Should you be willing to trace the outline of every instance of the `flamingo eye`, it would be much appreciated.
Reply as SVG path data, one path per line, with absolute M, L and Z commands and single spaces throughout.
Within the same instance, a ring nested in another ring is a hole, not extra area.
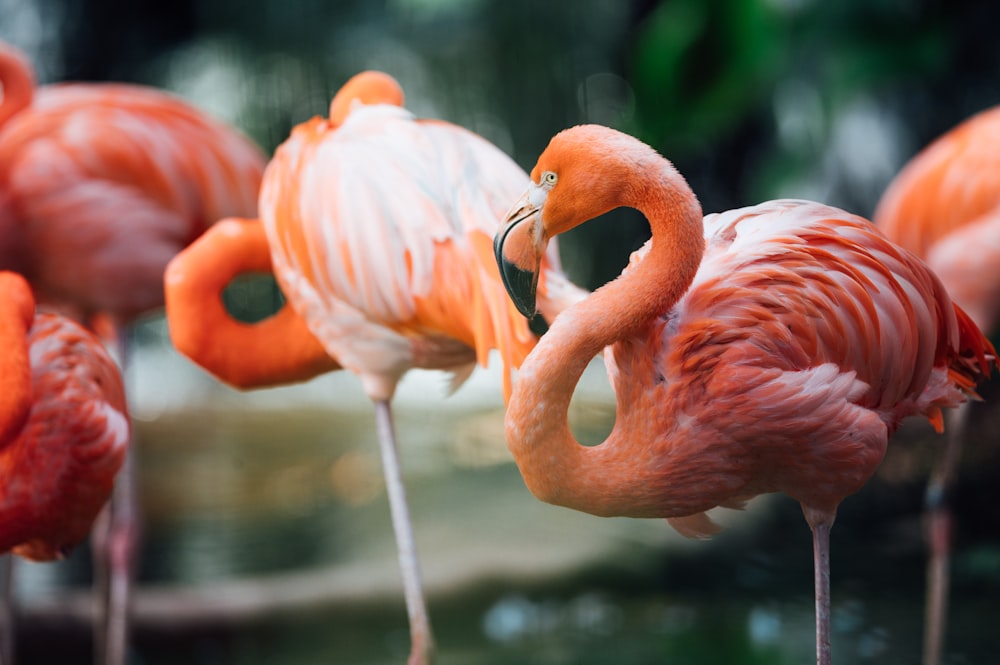
M 551 171 L 546 171 L 542 176 L 542 184 L 546 185 L 550 187 L 556 184 L 558 179 L 557 174 Z

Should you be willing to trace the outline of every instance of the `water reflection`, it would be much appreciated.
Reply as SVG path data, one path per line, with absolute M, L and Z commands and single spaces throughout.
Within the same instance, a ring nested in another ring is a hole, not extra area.
M 601 519 L 540 503 L 528 494 L 502 440 L 502 407 L 497 378 L 485 372 L 452 397 L 443 397 L 444 381 L 432 374 L 416 375 L 401 387 L 396 411 L 417 539 L 443 665 L 509 663 L 802 663 L 811 660 L 814 647 L 810 538 L 797 504 L 777 496 L 754 502 L 745 513 L 722 511 L 718 517 L 729 529 L 709 542 L 685 541 L 659 520 Z M 221 388 L 184 368 L 151 359 L 134 373 L 146 538 L 136 608 L 135 662 L 163 665 L 183 663 L 402 663 L 407 651 L 406 619 L 372 424 L 371 406 L 347 373 L 283 391 L 241 394 Z M 921 482 L 910 499 L 894 499 L 907 509 L 895 523 L 886 518 L 885 488 L 877 484 L 845 502 L 833 539 L 834 649 L 839 662 L 918 662 L 922 619 L 923 550 L 916 522 Z M 25 662 L 89 663 L 89 556 L 85 547 L 59 566 L 22 565 L 18 580 Z M 951 650 L 953 662 L 980 662 L 1000 646 L 1000 638 L 987 628 L 1000 559 L 991 547 L 958 551 Z M 574 432 L 585 442 L 602 441 L 614 422 L 613 403 L 601 365 L 594 366 L 570 408 Z M 900 444 L 886 463 L 886 478 L 901 483 L 899 470 L 916 465 Z M 908 440 L 927 436 L 919 427 L 902 433 Z

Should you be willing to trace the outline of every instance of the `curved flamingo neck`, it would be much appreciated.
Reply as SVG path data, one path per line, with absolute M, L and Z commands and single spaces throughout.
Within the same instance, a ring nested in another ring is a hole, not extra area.
M 32 101 L 35 85 L 35 80 L 32 68 L 23 55 L 18 51 L 7 45 L 0 43 L 0 127 L 4 124 L 9 118 L 28 106 Z
M 27 418 L 32 391 L 30 362 L 27 335 L 34 318 L 34 298 L 27 283 L 17 274 L 0 271 L 0 450 L 21 428 Z
M 614 463 L 624 448 L 617 443 L 630 438 L 620 404 L 614 429 L 606 440 L 596 446 L 582 446 L 570 430 L 567 416 L 571 397 L 588 363 L 605 347 L 640 331 L 650 320 L 669 310 L 689 288 L 704 254 L 702 211 L 692 191 L 665 159 L 666 168 L 659 172 L 637 174 L 646 177 L 622 203 L 641 210 L 649 220 L 653 240 L 647 255 L 628 271 L 558 317 L 519 371 L 506 419 L 507 441 L 529 489 L 544 501 L 604 516 L 619 515 L 648 516 L 629 493 L 620 491 Z M 629 477 L 629 483 L 642 482 L 638 477 Z
M 166 310 L 171 339 L 178 350 L 221 380 L 240 389 L 266 387 L 306 381 L 320 374 L 340 368 L 336 360 L 329 355 L 287 302 L 273 315 L 256 323 L 244 323 L 236 320 L 226 310 L 221 297 L 222 292 L 235 276 L 245 273 L 270 273 L 272 269 L 269 249 L 262 225 L 255 219 L 227 218 L 215 224 L 197 241 L 174 257 L 168 265 L 164 276 Z

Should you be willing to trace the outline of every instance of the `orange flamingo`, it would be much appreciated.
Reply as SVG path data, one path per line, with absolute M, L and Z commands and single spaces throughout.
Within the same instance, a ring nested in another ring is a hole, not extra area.
M 953 300 L 966 310 L 980 329 L 988 332 L 996 330 L 1000 313 L 1000 135 L 1000 106 L 973 116 L 933 142 L 910 161 L 888 187 L 876 209 L 873 220 L 893 241 L 924 258 L 941 280 Z M 923 664 L 936 665 L 940 660 L 944 645 L 948 599 L 952 518 L 947 498 L 956 475 L 968 413 L 966 404 L 952 413 L 949 432 L 932 471 L 925 498 L 926 527 L 929 552 Z
M 0 553 L 10 552 L 38 562 L 61 558 L 87 535 L 99 511 L 112 492 L 114 478 L 125 458 L 130 428 L 120 371 L 98 338 L 74 322 L 54 313 L 34 312 L 34 298 L 26 281 L 15 273 L 0 271 L 0 470 Z M 0 663 L 12 663 L 12 637 L 9 625 L 5 625 Z
M 485 365 L 490 349 L 498 349 L 506 368 L 504 386 L 509 389 L 511 368 L 517 366 L 537 340 L 526 321 L 508 300 L 489 245 L 508 201 L 527 184 L 527 175 L 504 153 L 477 135 L 444 121 L 418 120 L 402 107 L 404 94 L 396 81 L 381 72 L 364 72 L 349 80 L 331 102 L 330 119 L 316 117 L 295 128 L 267 168 L 260 195 L 260 213 L 276 278 L 300 319 L 285 320 L 301 344 L 301 352 L 269 345 L 252 345 L 287 355 L 262 359 L 295 381 L 340 365 L 356 374 L 375 405 L 377 427 L 411 630 L 411 665 L 431 661 L 434 649 L 400 469 L 390 403 L 398 381 L 408 369 L 415 367 L 453 371 L 457 388 L 478 362 Z M 182 352 L 228 381 L 242 387 L 268 385 L 267 371 L 240 368 L 248 363 L 249 335 L 262 332 L 258 326 L 224 325 L 226 314 L 217 306 L 219 290 L 241 263 L 225 256 L 234 252 L 261 253 L 254 222 L 231 222 L 202 237 L 169 265 L 166 280 L 168 315 L 172 338 Z M 555 248 L 541 260 L 540 309 L 547 319 L 583 295 L 561 275 Z M 331 360 L 329 367 L 317 366 L 310 339 L 317 340 Z M 208 335 L 188 330 L 213 325 L 221 324 Z M 265 263 L 254 263 L 252 269 L 266 269 Z M 200 317 L 206 303 L 209 321 Z M 193 257 L 204 249 L 204 260 Z
M 636 207 L 647 216 L 653 235 L 622 275 L 558 317 L 520 369 L 506 416 L 506 439 L 529 489 L 542 500 L 603 516 L 666 517 L 684 534 L 704 537 L 716 529 L 703 512 L 717 506 L 736 507 L 757 494 L 781 491 L 799 501 L 814 538 L 817 663 L 830 664 L 829 534 L 840 501 L 863 486 L 883 457 L 889 437 L 904 416 L 923 413 L 940 428 L 942 408 L 961 404 L 990 369 L 992 347 L 922 262 L 886 239 L 864 219 L 821 204 L 787 200 L 706 216 L 684 179 L 665 158 L 635 138 L 601 126 L 579 126 L 555 135 L 531 173 L 532 184 L 513 208 L 495 242 L 496 257 L 514 301 L 525 316 L 535 312 L 534 274 L 548 239 L 618 206 Z M 609 438 L 595 446 L 580 446 L 567 425 L 567 409 L 574 388 L 589 360 L 604 347 L 617 402 L 617 418 Z
M 68 83 L 36 87 L 31 66 L 18 51 L 0 42 L 0 82 L 4 91 L 0 108 L 0 269 L 16 270 L 29 278 L 39 302 L 59 311 L 117 338 L 122 363 L 127 360 L 126 328 L 134 319 L 163 305 L 163 272 L 169 259 L 222 216 L 256 214 L 256 200 L 265 160 L 259 149 L 239 133 L 168 94 L 132 85 Z M 138 533 L 133 463 L 129 454 L 113 495 L 110 519 L 95 531 L 95 575 L 106 609 L 95 638 L 100 660 L 115 664 L 124 662 L 129 588 Z

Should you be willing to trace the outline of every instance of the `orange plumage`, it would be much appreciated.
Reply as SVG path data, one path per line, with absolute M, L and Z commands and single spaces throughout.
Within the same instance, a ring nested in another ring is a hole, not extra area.
M 491 239 L 509 196 L 523 187 L 527 177 L 509 157 L 477 135 L 442 121 L 416 119 L 399 105 L 403 93 L 387 88 L 382 74 L 368 72 L 345 86 L 332 103 L 332 109 L 350 109 L 340 123 L 317 117 L 295 128 L 268 166 L 260 198 L 260 213 L 270 244 L 277 277 L 289 299 L 332 356 L 361 377 L 370 397 L 388 399 L 405 370 L 416 367 L 454 370 L 463 379 L 475 361 L 485 365 L 489 349 L 498 349 L 507 368 L 505 381 L 536 341 L 526 321 L 507 300 L 490 252 Z M 547 255 L 541 286 L 543 314 L 550 316 L 578 296 L 558 270 L 558 255 Z M 374 92 L 363 83 L 374 76 Z M 364 344 L 356 343 L 363 330 Z
M 373 402 L 411 629 L 411 665 L 428 663 L 434 651 L 397 454 L 390 401 L 399 380 L 411 367 L 453 371 L 455 388 L 496 348 L 504 364 L 504 390 L 509 391 L 511 373 L 538 339 L 508 300 L 489 247 L 508 200 L 527 183 L 526 174 L 499 149 L 471 132 L 442 121 L 419 120 L 402 107 L 403 93 L 396 80 L 380 72 L 363 72 L 346 83 L 331 102 L 330 119 L 316 117 L 296 127 L 268 165 L 260 195 L 260 215 L 277 280 L 298 318 L 283 310 L 277 315 L 292 336 L 290 344 L 262 353 L 260 367 L 240 367 L 256 361 L 246 350 L 264 347 L 277 326 L 224 323 L 209 330 L 198 313 L 208 307 L 211 322 L 225 316 L 214 302 L 231 275 L 250 266 L 249 256 L 262 253 L 255 221 L 225 222 L 172 261 L 167 273 L 168 315 L 172 336 L 180 350 L 223 380 L 244 387 L 302 379 L 340 365 L 358 375 Z M 540 259 L 542 311 L 549 319 L 583 294 L 562 276 L 554 250 Z M 330 364 L 315 361 L 314 344 L 324 347 Z
M 308 329 L 302 319 L 287 302 L 274 314 L 255 323 L 238 322 L 226 311 L 221 295 L 232 279 L 243 273 L 272 273 L 271 256 L 262 225 L 255 219 L 228 218 L 217 223 L 169 263 L 165 275 L 165 302 L 171 340 L 177 350 L 232 386 L 245 389 L 278 385 L 307 380 L 317 375 L 340 367 Z
M 946 286 L 951 296 L 966 310 L 981 329 L 990 331 L 997 327 L 1000 310 L 1000 215 L 1000 106 L 973 116 L 939 138 L 908 162 L 886 190 L 875 211 L 873 221 L 894 241 L 925 259 Z

